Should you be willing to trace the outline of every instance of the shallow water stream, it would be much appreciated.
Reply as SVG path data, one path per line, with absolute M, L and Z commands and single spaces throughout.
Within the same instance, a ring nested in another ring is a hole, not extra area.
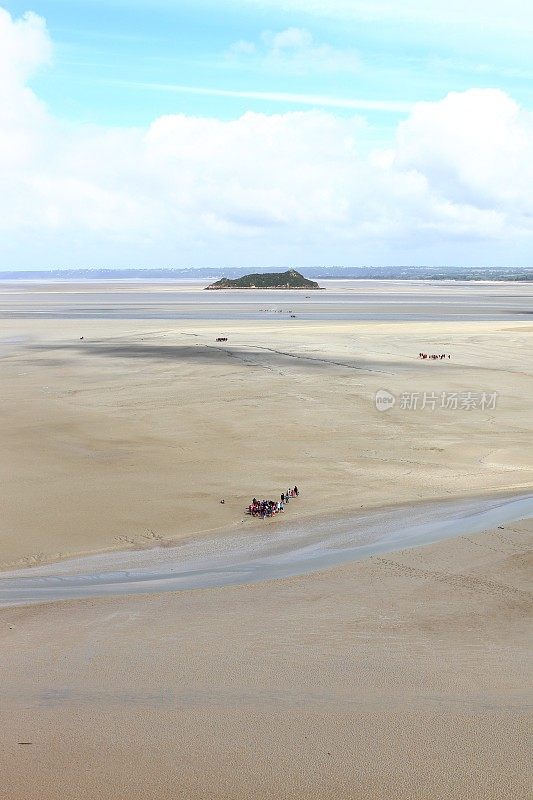
M 533 494 L 459 499 L 376 510 L 336 518 L 306 519 L 288 523 L 283 520 L 264 520 L 259 531 L 205 536 L 175 546 L 93 555 L 33 568 L 2 573 L 0 577 L 0 606 L 22 605 L 69 599 L 196 589 L 250 583 L 304 574 L 389 552 L 483 531 L 533 516 Z

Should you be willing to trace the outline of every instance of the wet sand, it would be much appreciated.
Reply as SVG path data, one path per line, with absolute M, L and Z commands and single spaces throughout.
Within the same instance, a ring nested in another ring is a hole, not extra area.
M 503 282 L 332 280 L 319 281 L 325 291 L 285 290 L 229 290 L 205 292 L 206 281 L 123 281 L 57 281 L 48 283 L 33 281 L 0 281 L 0 319 L 85 319 L 220 320 L 277 320 L 290 318 L 291 313 L 301 320 L 447 321 L 518 320 L 531 321 L 533 310 L 533 282 Z
M 0 606 L 23 605 L 61 600 L 163 592 L 240 585 L 312 573 L 331 567 L 406 548 L 479 532 L 496 525 L 533 517 L 533 493 L 508 497 L 494 496 L 398 507 L 344 517 L 318 517 L 290 524 L 279 523 L 273 536 L 266 519 L 261 532 L 244 537 L 238 529 L 225 535 L 203 536 L 177 547 L 121 552 L 84 557 L 44 566 L 3 573 L 0 577 Z

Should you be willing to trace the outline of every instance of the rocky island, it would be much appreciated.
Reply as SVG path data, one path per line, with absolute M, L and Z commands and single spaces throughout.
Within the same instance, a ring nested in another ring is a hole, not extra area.
M 249 274 L 236 279 L 231 279 L 223 278 L 204 288 L 208 290 L 233 289 L 297 289 L 316 290 L 321 289 L 317 282 L 307 279 L 296 270 L 291 269 L 281 273 L 265 273 Z

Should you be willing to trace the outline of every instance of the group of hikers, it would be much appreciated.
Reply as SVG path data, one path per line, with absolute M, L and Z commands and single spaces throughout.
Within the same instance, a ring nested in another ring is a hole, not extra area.
M 422 352 L 419 353 L 419 358 L 422 359 L 439 360 L 446 359 L 446 358 L 450 359 L 452 357 L 448 354 L 429 354 Z
M 250 515 L 262 518 L 271 517 L 276 514 L 284 511 L 285 506 L 289 503 L 292 498 L 298 497 L 299 493 L 297 486 L 295 486 L 280 494 L 280 501 L 268 500 L 259 500 L 254 497 L 252 501 L 249 505 L 247 511 Z

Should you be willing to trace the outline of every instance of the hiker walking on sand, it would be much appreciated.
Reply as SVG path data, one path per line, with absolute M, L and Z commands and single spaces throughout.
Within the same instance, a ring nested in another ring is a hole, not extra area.
M 294 494 L 297 498 L 298 497 L 298 493 L 299 494 L 297 486 L 295 486 L 294 489 Z

